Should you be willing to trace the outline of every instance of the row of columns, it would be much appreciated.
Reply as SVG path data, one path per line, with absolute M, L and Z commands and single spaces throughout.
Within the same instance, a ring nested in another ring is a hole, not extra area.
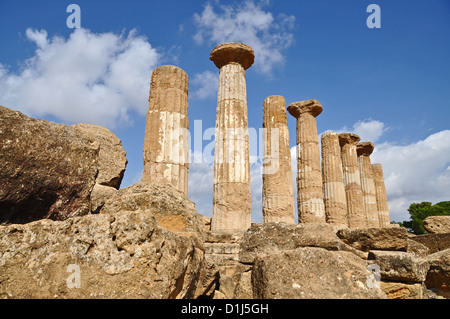
M 374 147 L 370 142 L 358 143 L 360 139 L 356 134 L 348 133 L 325 132 L 321 136 L 321 151 L 317 129 L 316 118 L 324 109 L 316 99 L 291 103 L 287 108 L 283 96 L 269 96 L 263 102 L 263 214 L 264 222 L 276 222 L 295 223 L 295 211 L 290 149 L 286 110 L 297 119 L 296 135 L 297 153 L 297 203 L 299 223 L 326 222 L 352 228 L 377 227 L 388 227 L 389 221 L 386 193 L 381 164 L 371 164 L 370 157 Z M 245 72 L 254 62 L 253 48 L 241 43 L 227 43 L 216 46 L 211 52 L 210 58 L 219 69 L 219 84 L 216 114 L 216 127 L 214 161 L 213 202 L 212 230 L 245 230 L 251 225 L 251 204 L 248 117 Z M 144 169 L 142 181 L 171 184 L 183 193 L 188 194 L 189 149 L 188 140 L 188 76 L 182 69 L 174 66 L 161 66 L 152 72 L 144 147 Z

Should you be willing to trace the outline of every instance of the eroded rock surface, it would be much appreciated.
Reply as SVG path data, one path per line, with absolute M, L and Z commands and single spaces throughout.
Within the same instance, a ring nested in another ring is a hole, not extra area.
M 121 212 L 116 214 L 101 214 L 70 218 L 64 221 L 41 220 L 25 225 L 13 225 L 0 227 L 0 296 L 7 298 L 185 298 L 193 297 L 197 289 L 198 278 L 204 263 L 204 253 L 192 239 L 170 231 L 160 226 L 153 215 L 141 212 Z M 77 270 L 79 277 L 79 288 L 77 282 Z
M 126 165 L 126 158 L 121 143 L 114 134 L 104 128 L 87 124 L 68 126 L 31 118 L 19 112 L 0 106 L 0 143 L 1 147 L 0 164 L 2 168 L 0 172 L 0 223 L 25 223 L 44 218 L 49 218 L 55 220 L 63 220 L 69 217 L 80 216 L 89 213 L 91 209 L 90 196 L 95 184 L 100 184 L 115 188 L 119 187 Z

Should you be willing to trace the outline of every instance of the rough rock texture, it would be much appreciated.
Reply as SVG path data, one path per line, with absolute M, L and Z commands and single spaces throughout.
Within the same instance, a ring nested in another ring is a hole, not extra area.
M 94 138 L 98 142 L 100 147 L 98 157 L 98 174 L 96 180 L 96 184 L 111 187 L 117 189 L 119 189 L 122 180 L 126 169 L 127 163 L 126 153 L 123 148 L 120 140 L 117 136 L 107 129 L 100 126 L 88 124 L 76 124 L 69 127 Z
M 299 298 L 350 299 L 386 298 L 384 294 L 380 289 L 370 284 L 372 275 L 367 269 L 365 261 L 348 252 L 329 251 L 322 248 L 308 247 L 291 250 L 276 251 L 270 254 L 256 257 L 252 274 L 253 294 L 254 298 L 274 299 Z
M 368 260 L 373 260 L 373 263 L 380 267 L 381 280 L 408 282 L 416 282 L 420 283 L 425 281 L 426 276 L 429 269 L 429 265 L 427 261 L 412 254 L 400 251 L 381 251 L 373 250 L 369 252 Z
M 185 71 L 178 67 L 170 65 L 165 65 L 157 68 L 153 71 L 151 79 L 149 99 L 149 108 L 147 114 L 143 152 L 144 168 L 142 178 L 142 182 L 165 183 L 170 184 L 187 195 L 188 189 L 189 151 L 188 139 L 189 135 L 188 106 L 188 76 Z
M 407 251 L 408 243 L 407 230 L 402 227 L 398 228 L 379 228 L 357 229 L 344 229 L 338 230 L 337 235 L 342 241 L 351 246 L 362 251 L 377 250 Z
M 431 253 L 428 247 L 410 238 L 408 238 L 407 241 L 407 250 L 405 250 L 409 253 L 411 253 L 419 257 L 424 257 Z
M 126 153 L 123 148 L 120 139 L 107 129 L 103 127 L 89 124 L 76 124 L 71 127 L 83 134 L 94 137 L 99 144 L 98 165 L 98 174 L 96 178 L 95 183 L 90 195 L 90 210 L 93 212 L 98 212 L 109 197 L 116 193 L 119 188 L 126 169 L 127 163 Z
M 117 214 L 101 214 L 70 218 L 64 221 L 39 220 L 25 225 L 13 225 L 0 227 L 0 296 L 4 298 L 189 298 L 195 296 L 201 271 L 204 261 L 204 254 L 193 239 L 167 230 L 159 226 L 157 221 L 152 215 L 139 212 L 122 212 Z M 79 287 L 76 281 L 79 277 Z
M 381 290 L 387 295 L 387 299 L 427 299 L 425 293 L 426 287 L 424 287 L 423 283 L 408 283 L 398 282 L 380 281 Z
M 252 263 L 254 259 L 257 255 L 269 254 L 274 251 L 279 250 L 292 250 L 301 247 L 311 246 L 324 248 L 330 250 L 340 250 L 352 252 L 361 257 L 365 256 L 360 252 L 344 243 L 336 236 L 334 228 L 330 224 L 324 223 L 317 223 L 292 225 L 281 223 L 266 223 L 264 224 L 253 224 L 251 228 L 245 233 L 240 244 L 239 261 L 243 263 Z
M 322 176 L 320 158 L 320 152 L 317 129 L 316 117 L 322 112 L 323 108 L 321 104 L 316 100 L 312 100 L 302 101 L 291 103 L 287 109 L 289 113 L 297 119 L 296 135 L 297 139 L 297 193 L 298 219 L 299 223 L 316 223 L 325 222 L 325 210 L 323 197 L 324 197 L 322 181 Z
M 263 208 L 262 212 L 264 222 L 276 222 L 295 223 L 295 208 L 294 203 L 293 180 L 291 165 L 291 157 L 289 139 L 289 132 L 287 124 L 286 105 L 284 96 L 270 96 L 265 99 L 263 105 L 263 126 L 264 130 L 263 145 L 263 192 L 262 196 Z
M 446 298 L 450 298 L 450 249 L 445 249 L 447 250 L 440 251 L 430 255 L 425 258 L 429 264 L 430 268 L 425 281 L 426 286 L 435 290 L 439 294 Z
M 423 225 L 425 229 L 428 233 L 434 234 L 441 233 L 450 233 L 450 216 L 428 216 L 430 217 L 426 217 L 423 221 Z
M 89 213 L 91 208 L 90 195 L 95 184 L 100 184 L 112 187 L 119 187 L 126 164 L 125 154 L 119 140 L 107 129 L 91 125 L 82 125 L 68 126 L 31 118 L 19 112 L 0 106 L 0 144 L 2 148 L 0 158 L 1 167 L 0 174 L 0 222 L 7 223 L 24 223 L 44 218 L 60 220 Z
M 227 43 L 216 46 L 211 52 L 210 58 L 220 70 L 219 76 L 216 121 L 216 128 L 214 162 L 213 203 L 211 230 L 246 230 L 251 225 L 251 202 L 248 118 L 245 70 L 253 64 L 254 55 L 253 50 L 247 45 L 236 43 Z
M 184 193 L 167 184 L 156 184 L 145 182 L 140 182 L 131 186 L 119 190 L 114 196 L 107 200 L 100 212 L 102 214 L 113 214 L 121 212 L 140 212 L 153 215 L 161 226 L 172 231 L 179 233 L 184 233 L 185 235 L 198 234 L 202 234 L 203 226 L 203 220 L 202 216 L 196 213 L 195 204 L 187 198 Z
M 429 249 L 430 254 L 450 248 L 450 233 L 442 233 L 440 234 L 427 234 L 414 236 L 410 238 L 410 239 L 415 241 L 425 246 Z

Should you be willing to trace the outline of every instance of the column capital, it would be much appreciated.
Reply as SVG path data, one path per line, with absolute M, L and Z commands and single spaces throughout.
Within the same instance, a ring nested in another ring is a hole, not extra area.
M 356 134 L 352 133 L 343 133 L 339 134 L 339 142 L 341 147 L 342 147 L 347 144 L 350 144 L 355 145 L 360 141 L 360 137 Z
M 370 142 L 361 142 L 356 145 L 357 149 L 357 155 L 358 157 L 363 155 L 368 156 L 373 153 L 374 148 L 374 144 Z
M 289 105 L 287 109 L 291 115 L 295 117 L 295 118 L 299 118 L 301 114 L 308 113 L 316 117 L 323 111 L 323 107 L 321 105 L 317 100 L 313 99 L 309 100 L 302 101 L 296 102 L 294 102 Z
M 329 136 L 338 136 L 338 133 L 333 131 L 327 131 L 321 134 L 321 139 L 323 139 Z
M 210 60 L 214 62 L 216 66 L 220 69 L 225 65 L 232 63 L 237 63 L 241 65 L 245 70 L 249 68 L 254 62 L 254 53 L 253 49 L 249 46 L 245 44 L 232 42 L 233 43 L 228 43 L 220 44 L 213 49 L 210 54 Z

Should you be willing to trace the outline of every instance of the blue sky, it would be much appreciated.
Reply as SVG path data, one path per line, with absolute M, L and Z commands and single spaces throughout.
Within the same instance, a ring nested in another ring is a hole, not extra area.
M 210 49 L 222 42 L 245 42 L 255 49 L 255 64 L 246 72 L 249 116 L 249 126 L 257 130 L 262 127 L 262 102 L 268 95 L 283 95 L 288 103 L 315 98 L 323 105 L 324 111 L 317 119 L 319 135 L 327 130 L 355 132 L 376 145 L 371 161 L 383 163 L 392 221 L 401 221 L 410 218 L 406 210 L 411 202 L 450 200 L 450 2 L 446 0 L 416 1 L 393 0 L 245 1 L 19 1 L 0 1 L 0 104 L 21 111 L 30 116 L 67 124 L 84 122 L 106 126 L 121 139 L 129 162 L 122 186 L 126 187 L 140 180 L 142 173 L 142 153 L 150 76 L 153 68 L 166 64 L 178 65 L 189 75 L 189 119 L 193 131 L 195 121 L 201 120 L 202 131 L 215 126 L 218 70 L 209 59 Z M 211 216 L 212 198 L 212 166 L 208 163 L 191 163 L 189 179 L 189 197 L 195 202 L 199 213 Z M 252 180 L 253 222 L 262 221 L 260 160 L 252 164 Z M 81 29 L 71 29 L 66 26 L 67 6 L 73 2 L 81 7 Z M 367 5 L 378 4 L 381 10 L 381 28 L 371 29 L 366 26 Z M 288 114 L 291 147 L 295 146 L 295 119 Z M 204 147 L 212 141 L 202 141 Z

